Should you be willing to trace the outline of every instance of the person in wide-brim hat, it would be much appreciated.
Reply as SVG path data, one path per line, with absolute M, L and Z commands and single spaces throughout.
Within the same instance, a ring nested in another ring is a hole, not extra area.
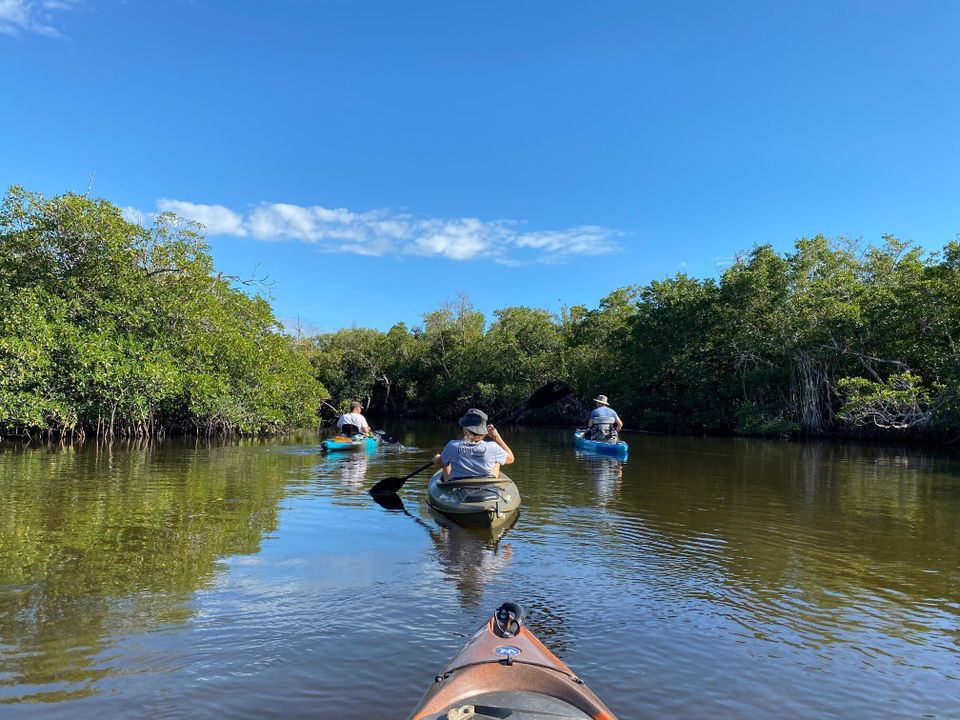
M 488 417 L 483 411 L 471 408 L 457 421 L 463 429 L 463 439 L 449 441 L 443 451 L 434 457 L 434 463 L 443 470 L 443 480 L 471 477 L 499 477 L 500 466 L 514 463 L 514 455 L 495 427 L 488 423 Z
M 588 422 L 588 431 L 587 436 L 591 439 L 616 442 L 618 438 L 617 432 L 623 427 L 623 423 L 616 411 L 611 408 L 606 395 L 600 394 L 594 398 L 595 408 L 591 413 Z

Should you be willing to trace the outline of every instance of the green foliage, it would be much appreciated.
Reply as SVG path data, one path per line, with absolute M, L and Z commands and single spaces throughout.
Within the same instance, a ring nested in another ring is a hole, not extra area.
M 400 323 L 386 333 L 356 327 L 318 336 L 315 340 L 314 366 L 319 380 L 342 405 L 349 399 L 360 399 L 366 406 L 397 413 L 437 417 L 454 417 L 470 406 L 481 406 L 492 410 L 519 407 L 536 388 L 557 376 L 557 361 L 563 350 L 562 332 L 555 319 L 545 311 L 521 307 L 501 309 L 489 325 L 464 297 L 426 315 L 422 326 L 409 330 Z
M 580 420 L 594 394 L 606 393 L 630 426 L 662 431 L 794 434 L 913 432 L 955 437 L 960 425 L 960 241 L 928 255 L 889 235 L 876 248 L 845 239 L 801 238 L 787 254 L 762 244 L 737 259 L 715 280 L 680 275 L 611 291 L 594 310 L 581 305 L 564 308 L 559 316 L 528 307 L 506 307 L 487 319 L 463 296 L 427 314 L 416 328 L 398 324 L 387 332 L 355 327 L 300 340 L 283 335 L 265 299 L 242 292 L 231 279 L 217 275 L 198 228 L 167 213 L 147 229 L 127 222 L 109 202 L 69 194 L 49 199 L 12 187 L 0 210 L 0 429 L 10 432 L 60 431 L 148 434 L 170 430 L 258 432 L 312 423 L 320 400 L 334 396 L 326 411 L 345 410 L 349 399 L 385 413 L 451 418 L 474 404 L 494 413 L 518 409 L 539 385 L 560 378 L 574 384 L 579 402 L 568 401 L 541 413 L 539 419 Z
M 13 433 L 68 432 L 153 436 L 168 430 L 273 432 L 312 421 L 323 390 L 314 378 L 306 350 L 283 335 L 265 299 L 247 295 L 216 274 L 198 227 L 165 213 L 149 229 L 130 224 L 110 202 L 69 194 L 48 199 L 13 186 L 0 207 L 0 429 Z
M 837 416 L 852 426 L 893 430 L 904 430 L 921 429 L 931 422 L 932 414 L 930 407 L 930 390 L 923 387 L 920 379 L 908 371 L 892 375 L 884 382 L 875 382 L 862 377 L 842 378 L 838 383 L 838 390 L 845 401 Z
M 744 403 L 737 409 L 735 430 L 736 434 L 783 437 L 788 437 L 797 433 L 800 429 L 797 423 L 784 418 L 782 414 L 776 414 L 769 409 L 761 407 L 752 403 Z
M 716 280 L 678 276 L 613 291 L 594 309 L 573 305 L 554 318 L 542 310 L 513 307 L 498 311 L 489 326 L 465 298 L 426 315 L 421 328 L 394 327 L 387 335 L 357 328 L 319 337 L 318 377 L 335 395 L 371 398 L 375 406 L 389 389 L 388 408 L 396 412 L 450 418 L 471 403 L 495 411 L 516 408 L 541 382 L 558 377 L 574 383 L 581 403 L 561 406 L 567 420 L 579 420 L 595 393 L 607 393 L 629 426 L 669 432 L 732 432 L 755 435 L 912 432 L 955 436 L 960 427 L 960 358 L 954 340 L 960 330 L 960 242 L 949 243 L 942 252 L 928 255 L 888 235 L 876 248 L 842 238 L 834 242 L 820 236 L 799 239 L 790 253 L 778 253 L 765 244 L 736 259 Z M 365 370 L 371 356 L 376 357 L 377 372 Z

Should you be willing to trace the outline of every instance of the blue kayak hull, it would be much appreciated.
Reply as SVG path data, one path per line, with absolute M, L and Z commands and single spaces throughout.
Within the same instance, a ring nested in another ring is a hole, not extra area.
M 359 441 L 351 441 L 345 442 L 328 439 L 321 442 L 321 447 L 328 452 L 336 451 L 373 450 L 377 447 L 378 442 L 378 438 L 364 438 Z
M 627 457 L 629 448 L 626 442 L 622 441 L 615 443 L 610 443 L 595 441 L 583 438 L 579 433 L 574 432 L 574 443 L 575 447 L 582 450 L 599 454 L 609 455 L 623 458 Z

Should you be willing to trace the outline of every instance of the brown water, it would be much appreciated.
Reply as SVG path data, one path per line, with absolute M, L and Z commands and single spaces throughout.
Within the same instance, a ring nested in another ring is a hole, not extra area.
M 529 429 L 506 434 L 519 460 L 510 471 L 525 498 L 520 516 L 499 538 L 470 533 L 432 517 L 424 502 L 423 481 L 411 480 L 402 491 L 404 510 L 384 510 L 364 492 L 375 479 L 417 468 L 455 429 L 416 424 L 399 432 L 409 450 L 324 457 L 314 436 L 210 445 L 169 442 L 145 446 L 19 449 L 4 441 L 0 455 L 0 716 L 16 718 L 404 718 L 440 668 L 500 602 L 511 598 L 527 606 L 531 628 L 622 718 L 662 717 L 879 718 L 960 717 L 960 463 L 950 454 L 841 445 L 632 436 L 628 463 L 576 454 L 566 431 Z

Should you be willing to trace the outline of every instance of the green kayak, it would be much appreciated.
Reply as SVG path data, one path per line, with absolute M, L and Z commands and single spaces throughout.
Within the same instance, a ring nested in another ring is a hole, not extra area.
M 460 478 L 442 482 L 442 471 L 438 471 L 430 479 L 427 490 L 427 499 L 430 506 L 439 512 L 463 525 L 493 528 L 498 527 L 511 519 L 519 508 L 521 500 L 519 490 L 513 481 L 501 471 L 499 478 L 487 477 Z

